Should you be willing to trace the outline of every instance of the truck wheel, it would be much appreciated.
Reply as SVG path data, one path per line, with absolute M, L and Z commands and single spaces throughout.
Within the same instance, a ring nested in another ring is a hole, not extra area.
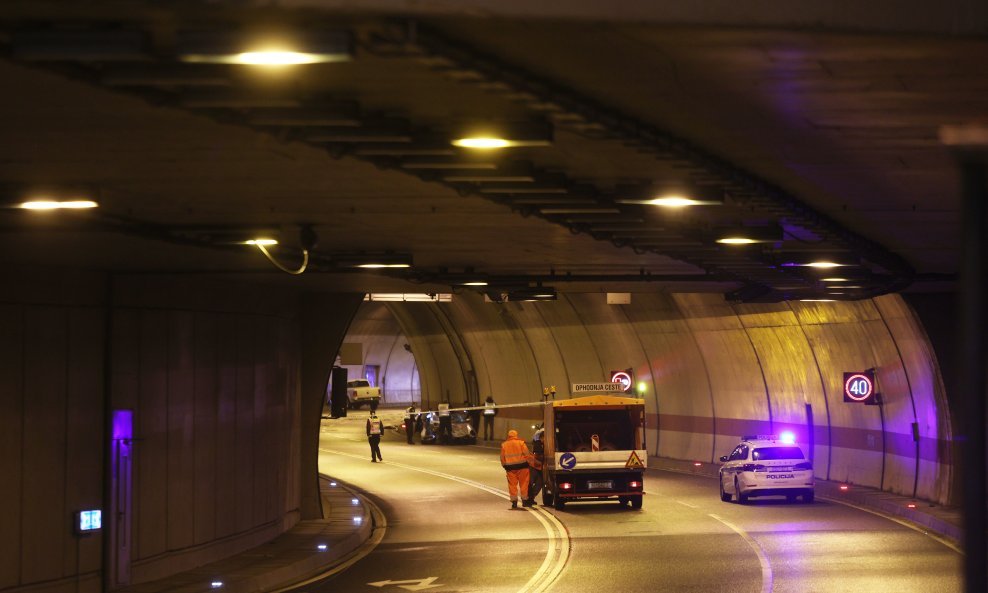
M 553 506 L 553 495 L 546 490 L 544 490 L 542 494 L 542 504 L 545 506 Z
M 629 501 L 628 497 L 624 496 L 619 496 L 618 501 L 619 499 L 619 505 L 623 506 L 629 502 Z
M 641 509 L 643 504 L 643 496 L 639 495 L 634 496 L 629 497 L 632 509 Z
M 564 500 L 560 498 L 556 498 L 553 505 L 555 509 L 560 510 L 564 509 L 565 505 L 565 501 Z

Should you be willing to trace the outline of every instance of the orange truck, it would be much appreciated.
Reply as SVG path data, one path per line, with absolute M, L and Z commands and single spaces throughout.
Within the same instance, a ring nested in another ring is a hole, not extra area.
M 643 399 L 605 395 L 593 395 L 563 400 L 547 402 L 544 408 L 544 431 L 543 504 L 562 509 L 568 502 L 616 499 L 622 504 L 641 509 L 644 489 L 643 477 L 647 461 L 645 437 L 645 404 Z

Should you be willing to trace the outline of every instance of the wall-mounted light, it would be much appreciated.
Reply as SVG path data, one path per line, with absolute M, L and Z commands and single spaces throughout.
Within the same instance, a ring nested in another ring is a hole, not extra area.
M 180 33 L 177 47 L 179 60 L 190 63 L 235 64 L 268 67 L 277 67 L 346 61 L 352 58 L 352 45 L 349 33 L 345 31 L 295 32 L 277 35 L 262 35 L 243 32 L 217 31 L 190 31 Z
M 533 123 L 500 123 L 466 124 L 461 126 L 451 134 L 451 145 L 462 148 L 481 150 L 492 150 L 515 147 L 549 146 L 553 143 L 552 128 L 548 123 L 537 122 Z

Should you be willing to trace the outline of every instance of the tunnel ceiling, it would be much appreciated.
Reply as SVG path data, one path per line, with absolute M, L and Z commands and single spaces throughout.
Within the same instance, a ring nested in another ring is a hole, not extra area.
M 340 290 L 446 291 L 480 274 L 492 296 L 542 283 L 562 291 L 716 291 L 737 302 L 811 298 L 858 299 L 893 291 L 949 289 L 959 260 L 958 172 L 949 150 L 938 141 L 939 126 L 967 123 L 988 112 L 988 44 L 983 37 L 851 33 L 825 30 L 613 23 L 527 19 L 342 17 L 327 11 L 230 8 L 192 3 L 171 9 L 91 3 L 83 11 L 68 3 L 9 3 L 0 8 L 3 143 L 0 147 L 0 175 L 8 204 L 38 190 L 97 196 L 101 207 L 93 211 L 43 214 L 8 208 L 0 211 L 5 259 L 19 263 L 94 267 L 118 271 L 213 273 Z M 188 62 L 189 55 L 253 36 L 310 39 L 350 50 L 350 60 L 273 70 L 252 66 Z M 270 254 L 289 270 L 301 264 L 302 228 L 318 237 L 303 275 L 279 273 L 255 248 L 233 244 L 249 236 L 275 236 L 282 242 Z M 533 141 L 536 145 L 481 151 L 451 146 L 450 139 L 478 127 Z M 411 257 L 412 268 L 356 274 L 350 266 L 363 257 Z M 669 193 L 699 198 L 712 203 L 674 210 L 643 203 Z M 728 231 L 748 233 L 766 241 L 742 247 L 715 242 Z M 799 265 L 817 258 L 849 265 L 823 272 Z

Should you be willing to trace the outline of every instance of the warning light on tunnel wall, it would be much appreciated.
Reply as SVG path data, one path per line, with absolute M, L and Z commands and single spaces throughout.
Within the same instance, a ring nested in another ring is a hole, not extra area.
M 844 372 L 844 401 L 854 403 L 867 403 L 873 399 L 875 395 L 874 382 L 874 371 L 871 369 L 861 372 Z

